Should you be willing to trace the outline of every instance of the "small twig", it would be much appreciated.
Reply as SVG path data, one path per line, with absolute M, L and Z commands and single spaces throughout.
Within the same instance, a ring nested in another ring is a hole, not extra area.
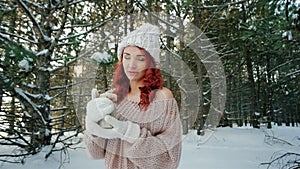
M 266 162 L 260 164 L 262 165 L 267 165 L 267 169 L 268 169 L 272 166 L 276 165 L 281 169 L 299 169 L 300 167 L 300 154 L 298 153 L 287 152 L 283 154 L 276 157 L 277 158 L 272 158 L 275 156 L 275 152 L 273 155 L 270 162 Z
M 264 134 L 265 132 L 265 137 L 264 141 L 268 144 L 271 145 L 270 141 L 271 142 L 272 141 L 276 143 L 280 143 L 289 145 L 290 146 L 294 146 L 293 144 L 287 141 L 277 137 L 275 137 L 273 131 L 270 132 L 273 134 L 268 134 L 267 131 L 263 130 Z

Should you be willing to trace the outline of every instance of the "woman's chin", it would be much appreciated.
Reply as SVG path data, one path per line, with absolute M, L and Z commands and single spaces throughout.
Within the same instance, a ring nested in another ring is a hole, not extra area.
M 128 79 L 130 79 L 128 80 L 132 82 L 135 81 L 137 82 L 143 79 L 143 78 L 136 76 L 127 76 Z
M 131 80 L 137 80 L 137 74 L 131 73 L 133 74 L 128 73 L 127 76 L 128 79 Z

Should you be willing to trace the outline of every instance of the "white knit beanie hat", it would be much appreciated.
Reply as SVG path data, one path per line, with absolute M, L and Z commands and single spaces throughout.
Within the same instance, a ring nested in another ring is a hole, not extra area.
M 160 32 L 159 27 L 148 23 L 144 24 L 133 31 L 128 33 L 122 40 L 119 44 L 118 47 L 118 58 L 120 61 L 122 53 L 122 52 L 125 47 L 130 46 L 137 46 L 142 48 L 149 52 L 149 53 L 154 59 L 157 65 L 160 61 L 160 39 L 159 41 L 160 36 Z

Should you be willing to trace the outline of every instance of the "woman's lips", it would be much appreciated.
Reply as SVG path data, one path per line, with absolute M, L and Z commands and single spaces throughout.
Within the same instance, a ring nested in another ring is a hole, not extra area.
M 127 71 L 127 72 L 130 76 L 134 76 L 139 72 L 133 71 Z

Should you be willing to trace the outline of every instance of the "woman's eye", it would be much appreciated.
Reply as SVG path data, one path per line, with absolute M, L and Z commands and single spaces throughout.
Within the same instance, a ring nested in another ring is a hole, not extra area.
M 138 60 L 141 61 L 145 61 L 145 57 L 138 57 Z
M 125 54 L 124 56 L 123 54 L 124 59 L 130 59 L 130 56 Z

